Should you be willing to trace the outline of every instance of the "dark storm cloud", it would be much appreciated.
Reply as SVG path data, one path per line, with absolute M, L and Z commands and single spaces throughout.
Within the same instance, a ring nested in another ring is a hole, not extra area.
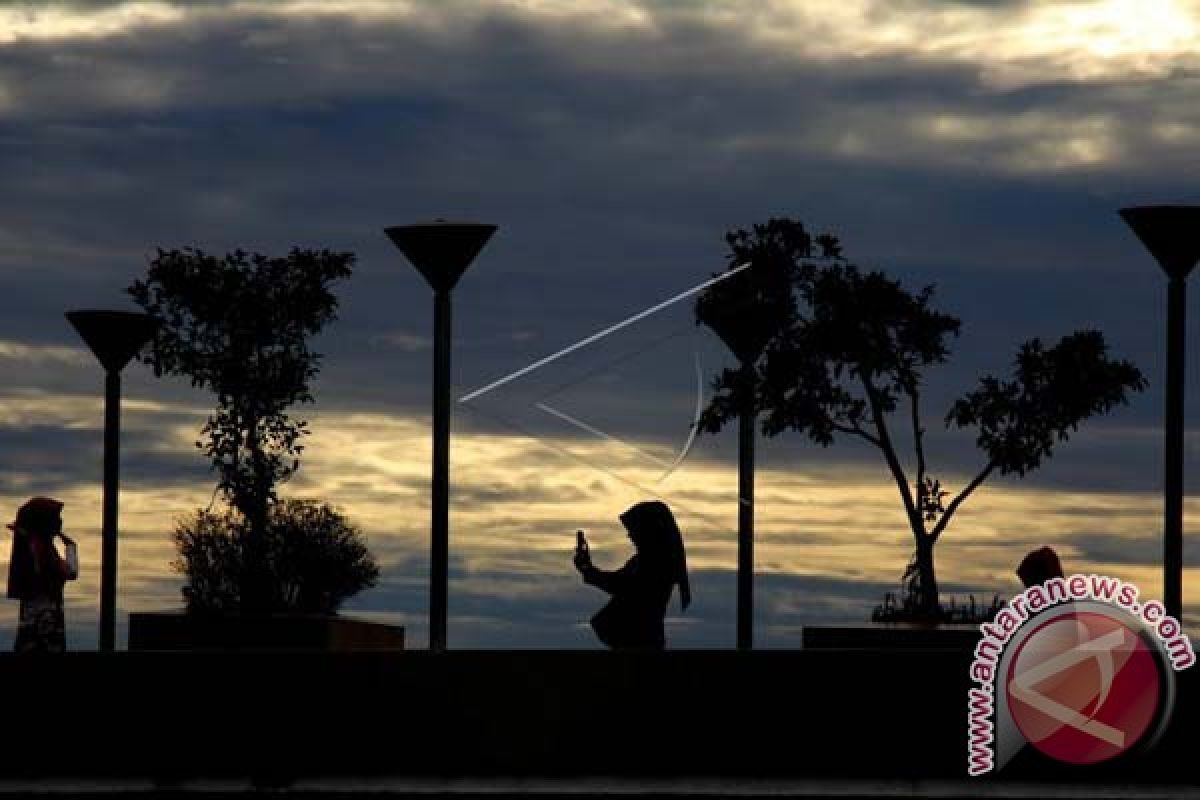
M 1141 536 L 1117 536 L 1101 534 L 1073 534 L 1065 540 L 1077 551 L 1077 557 L 1080 561 L 1090 563 L 1127 565 L 1155 567 L 1162 563 L 1162 538 L 1151 532 Z M 1184 558 L 1186 564 L 1195 564 L 1200 556 L 1200 547 L 1190 538 L 1184 538 Z
M 1025 485 L 1150 492 L 1159 489 L 1162 277 L 1113 212 L 1129 202 L 1197 200 L 1194 159 L 1200 126 L 1194 58 L 1155 75 L 1112 68 L 1082 80 L 1056 62 L 1027 57 L 1022 80 L 997 81 L 987 51 L 975 59 L 913 46 L 880 47 L 843 32 L 764 44 L 759 18 L 719 3 L 642 3 L 645 24 L 622 24 L 618 15 L 534 14 L 500 4 L 426 3 L 410 14 L 281 12 L 215 1 L 173 4 L 181 13 L 102 35 L 26 37 L 0 45 L 0 282 L 0 340 L 51 347 L 77 344 L 61 315 L 66 308 L 129 305 L 121 290 L 142 273 L 157 245 L 283 251 L 294 245 L 354 250 L 361 258 L 355 277 L 340 289 L 342 318 L 317 343 L 327 360 L 317 385 L 318 409 L 427 412 L 431 296 L 380 231 L 386 225 L 438 216 L 487 219 L 501 229 L 456 293 L 456 391 L 471 390 L 693 285 L 724 266 L 723 231 L 782 213 L 842 234 L 850 257 L 899 275 L 909 287 L 937 283 L 939 304 L 965 321 L 951 361 L 927 381 L 931 457 L 938 474 L 971 474 L 978 461 L 969 433 L 941 433 L 940 415 L 985 372 L 1006 372 L 1017 344 L 1034 334 L 1051 341 L 1080 327 L 1102 327 L 1118 355 L 1136 360 L 1151 380 L 1151 389 L 1104 422 L 1089 424 Z M 527 402 L 598 368 L 600 373 L 554 396 L 563 409 L 615 435 L 678 450 L 694 403 L 693 348 L 711 373 L 728 358 L 713 339 L 656 341 L 691 325 L 687 301 L 652 322 L 470 406 L 455 409 L 462 430 L 508 432 L 504 421 L 553 437 L 588 436 L 531 411 Z M 26 424 L 3 430 L 4 488 L 36 468 L 55 486 L 96 479 L 96 433 Z M 480 620 L 479 641 L 505 641 L 505 619 L 538 619 L 520 638 L 541 642 L 584 609 L 565 581 L 548 596 L 489 615 L 486 590 L 464 600 L 462 612 Z M 130 430 L 129 480 L 208 483 L 203 458 L 185 446 L 168 457 L 162 432 Z M 101 375 L 89 364 L 18 360 L 0 355 L 0 377 L 7 385 L 94 397 Z M 830 470 L 879 465 L 877 453 L 852 443 L 826 450 L 787 435 L 760 448 L 762 464 Z M 881 587 L 763 579 L 819 616 L 879 599 Z M 1036 3 L 906 1 L 871 5 L 874 23 L 949 10 L 979 11 L 1000 25 Z M 134 366 L 127 370 L 126 395 L 206 409 L 212 399 Z M 405 577 L 368 604 L 377 609 L 419 607 L 424 595 Z M 732 460 L 731 437 L 702 438 L 692 457 Z M 724 642 L 721 624 L 704 617 L 693 642 Z M 494 502 L 532 489 L 484 488 L 468 501 Z M 713 575 L 712 596 L 732 597 L 730 574 Z M 112 12 L 121 2 L 77 2 L 58 7 Z M 42 443 L 74 457 L 35 464 Z M 388 499 L 389 491 L 358 487 L 365 499 Z M 1200 398 L 1192 392 L 1188 418 L 1200 414 Z
M 702 263 L 719 262 L 719 235 L 725 227 L 790 209 L 859 231 L 850 245 L 864 255 L 958 263 L 965 241 L 985 249 L 960 267 L 1009 268 L 1036 262 L 1027 221 L 1062 223 L 1081 189 L 1005 177 L 1004 158 L 1036 138 L 1054 140 L 1056 116 L 1151 112 L 1171 104 L 1152 86 L 1065 86 L 982 92 L 976 69 L 895 56 L 824 63 L 774 57 L 767 63 L 739 33 L 680 22 L 652 41 L 498 13 L 467 15 L 457 28 L 242 14 L 70 44 L 9 46 L 5 84 L 15 91 L 6 153 L 85 249 L 105 244 L 131 261 L 162 241 L 351 241 L 360 250 L 386 211 L 468 204 L 507 218 L 504 276 L 570 269 L 568 288 L 604 265 L 606 278 L 647 267 L 690 279 Z M 934 141 L 909 128 L 939 110 L 998 119 L 1040 109 L 1048 118 L 1007 136 L 1001 126 L 976 141 Z M 882 151 L 838 153 L 837 137 L 886 135 Z M 106 201 L 124 224 L 81 212 Z M 1120 138 L 1146 127 L 1118 122 Z

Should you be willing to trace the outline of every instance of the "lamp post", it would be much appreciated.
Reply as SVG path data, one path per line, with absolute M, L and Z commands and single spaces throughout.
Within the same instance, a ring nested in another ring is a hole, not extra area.
M 738 360 L 740 388 L 738 455 L 738 524 L 736 646 L 740 651 L 753 649 L 754 591 L 754 527 L 755 449 L 757 414 L 755 398 L 757 386 L 756 365 L 768 343 L 781 325 L 772 306 L 762 302 L 761 291 L 752 267 L 728 280 L 713 293 L 711 302 L 697 304 L 697 316 L 702 323 L 712 329 Z
M 386 235 L 422 275 L 434 291 L 434 355 L 431 553 L 429 644 L 431 650 L 444 651 L 446 647 L 448 576 L 449 452 L 451 340 L 451 294 L 458 281 L 496 230 L 496 225 L 439 220 L 432 222 L 385 228 Z
M 1167 613 L 1182 621 L 1183 521 L 1183 474 L 1186 314 L 1186 278 L 1200 260 L 1200 206 L 1149 206 L 1122 209 L 1120 215 L 1159 263 L 1168 277 L 1167 330 L 1166 428 L 1165 437 L 1163 594 Z
M 732 341 L 731 332 L 714 326 L 718 335 L 738 357 L 742 396 L 739 411 L 738 466 L 738 530 L 737 571 L 736 645 L 739 650 L 753 649 L 754 589 L 754 504 L 755 482 L 755 447 L 757 416 L 754 399 L 755 387 L 755 364 L 762 348 L 739 349 Z
M 116 589 L 117 581 L 117 526 L 119 458 L 121 371 L 133 357 L 153 336 L 159 324 L 151 315 L 132 312 L 87 310 L 67 312 L 65 316 L 88 346 L 106 371 L 104 426 L 101 583 L 99 647 L 104 653 L 115 650 Z
M 754 361 L 742 360 L 741 368 L 744 397 L 739 417 L 738 473 L 739 477 L 738 499 L 737 646 L 739 650 L 753 649 L 754 563 L 754 519 L 755 431 L 757 415 L 754 405 L 754 388 L 755 380 Z

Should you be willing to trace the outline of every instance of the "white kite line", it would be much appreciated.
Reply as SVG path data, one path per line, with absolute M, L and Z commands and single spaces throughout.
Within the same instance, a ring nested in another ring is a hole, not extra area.
M 729 271 L 682 292 L 656 305 L 608 327 L 510 374 L 461 397 L 458 402 L 465 403 L 506 384 L 639 321 L 679 301 L 704 290 L 713 285 L 727 279 L 751 266 L 750 261 L 728 270 Z
M 673 468 L 672 464 L 640 448 L 590 425 L 544 403 L 539 402 L 534 404 L 536 408 L 585 431 L 597 437 L 623 446 L 631 450 L 669 470 Z

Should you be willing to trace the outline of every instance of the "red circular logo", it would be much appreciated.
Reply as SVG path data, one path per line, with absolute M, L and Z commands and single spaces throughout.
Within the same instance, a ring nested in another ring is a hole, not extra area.
M 1089 764 L 1110 759 L 1136 746 L 1155 719 L 1162 695 L 1161 679 L 1154 654 L 1137 631 L 1119 619 L 1098 611 L 1068 612 L 1040 625 L 1022 642 L 1011 661 L 1006 684 L 1011 718 L 1027 741 L 1049 757 L 1068 763 Z

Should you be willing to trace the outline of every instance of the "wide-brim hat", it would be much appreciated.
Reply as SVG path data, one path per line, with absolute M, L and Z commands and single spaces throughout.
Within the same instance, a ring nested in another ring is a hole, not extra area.
M 11 530 L 21 529 L 35 531 L 40 531 L 49 523 L 57 523 L 64 504 L 56 499 L 38 496 L 32 498 L 20 507 L 14 521 L 5 526 Z

